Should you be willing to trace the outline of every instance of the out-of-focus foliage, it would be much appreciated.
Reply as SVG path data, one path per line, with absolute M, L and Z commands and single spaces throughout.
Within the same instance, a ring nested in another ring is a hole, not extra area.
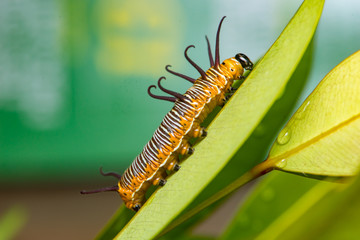
M 298 217 L 315 201 L 322 197 L 321 193 L 325 194 L 326 192 L 331 190 L 332 183 L 326 182 L 319 183 L 319 180 L 304 178 L 291 174 L 279 172 L 273 172 L 260 183 L 251 195 L 247 199 L 246 203 L 240 208 L 222 237 L 222 239 L 257 239 L 274 239 Z M 313 188 L 315 193 L 309 199 L 308 194 Z M 324 187 L 324 191 L 318 191 L 318 184 Z
M 18 206 L 13 206 L 4 213 L 4 214 L 0 215 L 0 239 L 2 240 L 13 239 L 25 224 L 28 218 L 27 213 L 22 207 Z
M 338 184 L 333 186 L 327 186 L 322 183 L 308 194 L 304 196 L 310 195 L 309 198 L 302 201 L 302 205 L 298 206 L 296 202 L 289 214 L 289 219 L 291 219 L 291 224 L 279 234 L 278 239 L 295 239 L 301 235 L 306 239 L 319 239 L 324 240 L 347 239 L 358 239 L 360 235 L 359 223 L 360 219 L 360 178 L 358 175 L 355 179 L 351 179 L 342 184 Z M 295 211 L 300 211 L 295 207 L 299 207 L 302 214 L 291 218 L 291 213 Z

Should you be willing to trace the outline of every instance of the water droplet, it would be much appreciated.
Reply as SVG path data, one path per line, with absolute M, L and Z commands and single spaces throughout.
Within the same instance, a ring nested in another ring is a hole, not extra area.
M 302 119 L 304 117 L 306 110 L 308 107 L 310 103 L 310 100 L 308 101 L 301 106 L 295 115 L 295 118 L 298 119 Z
M 287 160 L 285 159 L 283 159 L 277 163 L 276 166 L 280 168 L 285 168 L 287 164 Z
M 291 137 L 291 133 L 289 129 L 285 127 L 279 134 L 278 139 L 277 137 L 277 142 L 278 144 L 283 145 L 289 142 L 289 141 Z

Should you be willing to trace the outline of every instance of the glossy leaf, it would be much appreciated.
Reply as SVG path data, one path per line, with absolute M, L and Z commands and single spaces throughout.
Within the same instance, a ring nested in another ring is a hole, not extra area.
M 314 174 L 336 176 L 342 176 L 353 175 L 357 173 L 360 159 L 360 137 L 359 133 L 360 99 L 360 51 L 346 59 L 330 72 L 306 100 L 282 131 L 272 149 L 269 159 L 262 164 L 276 164 L 277 168 L 303 174 Z M 352 204 L 347 205 L 343 203 L 338 206 L 340 199 L 349 197 L 339 195 L 339 193 L 331 193 L 335 189 L 342 189 L 344 185 L 325 182 L 310 185 L 304 189 L 304 183 L 288 179 L 296 176 L 287 176 L 283 174 L 265 182 L 263 186 L 259 187 L 242 209 L 238 213 L 230 227 L 222 239 L 232 239 L 241 231 L 240 239 L 292 239 L 301 234 L 302 238 L 311 239 L 316 239 L 320 236 L 324 236 L 328 239 L 337 233 L 325 234 L 326 224 L 335 226 L 334 222 L 342 223 L 342 227 L 338 229 L 343 234 L 345 229 L 357 232 L 355 227 L 347 227 L 342 221 L 334 220 L 333 215 L 339 216 L 342 208 L 358 209 L 360 205 Z M 262 196 L 271 190 L 275 192 L 275 201 L 270 205 L 263 202 Z M 313 206 L 318 206 L 331 194 L 336 195 L 333 202 L 326 200 L 327 207 L 322 206 L 317 209 Z M 314 217 L 312 211 L 320 212 Z M 286 149 L 288 144 L 294 148 Z M 351 199 L 343 200 L 350 203 Z M 303 217 L 304 214 L 313 217 Z M 343 237 L 337 234 L 338 239 Z M 292 184 L 292 189 L 287 187 Z M 299 144 L 303 138 L 305 141 Z M 276 206 L 281 206 L 279 210 Z M 287 229 L 291 225 L 291 229 Z
M 167 185 L 151 196 L 143 207 L 120 233 L 116 238 L 150 239 L 154 237 L 189 204 L 220 171 L 244 142 L 259 123 L 276 99 L 280 97 L 289 78 L 296 67 L 307 47 L 313 35 L 321 13 L 323 1 L 317 0 L 306 0 L 279 38 L 249 76 L 248 78 L 213 122 L 208 129 L 209 135 L 198 145 L 194 154 L 182 164 L 182 169 L 169 178 Z
M 267 155 L 269 149 L 273 143 L 274 139 L 286 122 L 290 115 L 293 108 L 307 81 L 312 63 L 313 53 L 313 41 L 312 41 L 297 68 L 288 83 L 283 94 L 274 104 L 248 139 L 232 158 L 226 166 L 182 214 L 179 218 L 175 219 L 163 232 L 171 231 L 160 239 L 181 239 L 188 238 L 191 234 L 191 230 L 196 227 L 196 224 L 200 222 L 217 209 L 218 204 L 214 204 L 210 207 L 183 223 L 181 216 L 201 203 L 210 199 L 213 194 L 217 195 L 220 190 L 223 189 L 256 164 L 262 161 Z
M 360 161 L 360 50 L 346 59 L 330 72 L 321 82 L 303 104 L 280 133 L 275 144 L 272 148 L 269 157 L 267 161 L 275 163 L 277 168 L 286 171 L 316 175 L 335 176 L 352 176 L 356 174 L 358 170 Z

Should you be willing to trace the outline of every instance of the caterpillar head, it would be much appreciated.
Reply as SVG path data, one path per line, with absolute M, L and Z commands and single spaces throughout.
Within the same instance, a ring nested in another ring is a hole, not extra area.
M 235 59 L 239 62 L 244 69 L 248 70 L 252 70 L 253 66 L 253 64 L 250 60 L 245 54 L 239 53 L 235 55 Z
M 235 56 L 235 57 L 224 60 L 219 67 L 225 69 L 227 72 L 231 74 L 234 79 L 240 79 L 240 76 L 242 76 L 244 72 L 244 69 L 249 70 L 251 70 L 253 66 L 253 64 L 246 55 L 240 53 Z

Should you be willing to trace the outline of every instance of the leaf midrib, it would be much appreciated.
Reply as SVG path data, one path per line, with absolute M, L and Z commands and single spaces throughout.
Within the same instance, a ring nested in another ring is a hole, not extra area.
M 335 132 L 344 127 L 350 124 L 360 118 L 360 113 L 359 113 L 329 129 L 324 132 L 323 132 L 311 139 L 288 151 L 284 153 L 274 157 L 269 156 L 268 160 L 266 161 L 271 161 L 276 168 L 275 164 L 284 159 L 286 159 L 296 154 L 302 150 L 319 141 L 330 135 Z

